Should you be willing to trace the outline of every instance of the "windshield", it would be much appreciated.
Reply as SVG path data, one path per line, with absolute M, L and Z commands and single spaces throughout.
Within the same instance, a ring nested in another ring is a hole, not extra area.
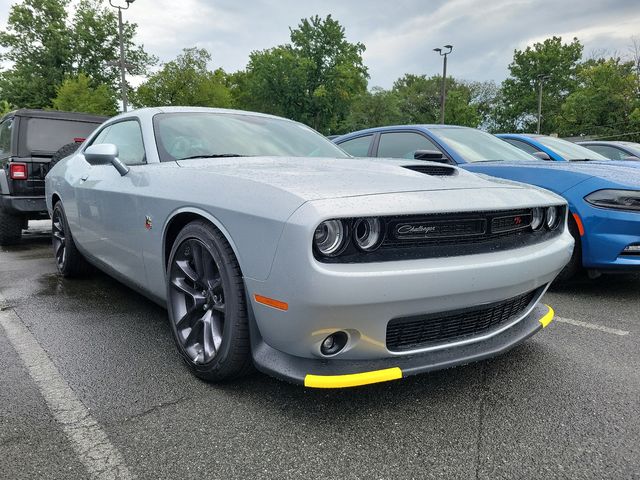
M 511 161 L 532 161 L 541 160 L 536 157 L 532 156 L 486 132 L 470 128 L 442 128 L 434 127 L 432 129 L 433 133 L 443 140 L 452 148 L 461 155 L 466 162 L 478 162 L 508 160 Z
M 245 114 L 194 112 L 157 114 L 154 118 L 154 129 L 159 154 L 162 161 L 173 161 L 183 159 L 202 157 L 248 156 L 280 156 L 348 158 L 348 155 L 323 136 L 308 127 L 298 123 L 282 119 Z
M 545 136 L 535 137 L 536 141 L 554 151 L 566 160 L 571 161 L 596 160 L 608 160 L 607 158 L 587 148 L 568 141 L 553 137 Z

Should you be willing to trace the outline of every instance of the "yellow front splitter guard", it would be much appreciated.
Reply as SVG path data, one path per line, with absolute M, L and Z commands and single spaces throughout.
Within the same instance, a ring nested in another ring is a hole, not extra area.
M 305 376 L 304 383 L 305 387 L 314 388 L 343 388 L 360 386 L 394 380 L 403 378 L 402 370 L 396 367 L 385 369 L 353 374 L 328 376 L 308 374 Z M 554 310 L 546 304 L 548 311 L 543 317 L 538 320 L 543 328 L 547 327 L 552 321 L 555 315 Z
M 307 374 L 304 380 L 305 387 L 314 388 L 341 388 L 361 386 L 376 383 L 400 379 L 403 377 L 401 369 L 396 367 L 385 369 L 353 374 L 328 376 Z
M 549 306 L 545 305 L 548 309 L 548 311 L 543 317 L 539 319 L 539 323 L 541 324 L 543 328 L 547 327 L 552 321 L 554 318 L 555 313 L 553 309 Z

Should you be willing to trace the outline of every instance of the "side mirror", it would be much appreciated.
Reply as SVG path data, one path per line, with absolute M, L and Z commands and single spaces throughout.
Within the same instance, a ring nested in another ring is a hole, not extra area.
M 551 159 L 551 158 L 546 152 L 540 151 L 538 152 L 534 152 L 532 155 L 538 158 L 543 160 L 550 161 Z
M 630 155 L 631 156 L 626 156 L 621 160 L 628 161 L 639 161 L 640 159 L 640 158 L 636 156 Z
M 98 144 L 89 146 L 84 152 L 84 156 L 86 161 L 93 166 L 112 164 L 122 177 L 129 172 L 129 168 L 118 159 L 118 146 L 111 144 Z
M 416 160 L 431 161 L 441 163 L 449 163 L 449 161 L 440 151 L 432 150 L 417 150 L 414 154 L 414 159 Z

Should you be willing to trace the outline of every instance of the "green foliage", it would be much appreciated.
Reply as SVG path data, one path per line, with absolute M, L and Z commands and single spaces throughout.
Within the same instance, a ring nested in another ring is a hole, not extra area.
M 86 74 L 97 84 L 106 84 L 119 91 L 120 85 L 120 73 L 119 62 L 120 56 L 117 11 L 107 6 L 100 0 L 80 0 L 74 11 L 72 22 L 72 37 L 71 41 L 73 70 L 72 75 L 81 72 Z M 143 47 L 135 44 L 134 38 L 138 24 L 123 22 L 123 41 L 125 48 L 125 57 L 129 73 L 136 75 L 146 74 L 149 67 L 157 62 L 156 58 L 146 53 Z
M 67 77 L 84 73 L 90 77 L 93 89 L 104 83 L 111 89 L 120 89 L 118 67 L 106 65 L 119 59 L 117 15 L 99 0 L 81 0 L 74 8 L 74 16 L 69 20 L 67 10 L 70 0 L 25 0 L 11 6 L 6 30 L 0 33 L 0 46 L 6 49 L 0 59 L 11 63 L 12 67 L 0 75 L 0 92 L 9 102 L 21 107 L 46 108 L 52 105 L 52 100 L 57 94 L 57 89 Z M 126 22 L 123 29 L 127 63 L 132 65 L 132 73 L 146 73 L 146 68 L 156 60 L 145 52 L 143 47 L 135 45 L 133 41 L 137 26 Z
M 0 117 L 14 110 L 16 109 L 6 100 L 0 100 Z
M 246 71 L 241 77 L 245 93 L 233 96 L 239 101 L 238 107 L 282 115 L 303 122 L 324 133 L 335 132 L 347 116 L 352 102 L 366 91 L 368 74 L 361 58 L 365 48 L 361 43 L 351 43 L 346 40 L 344 28 L 329 15 L 324 20 L 317 16 L 302 20 L 297 29 L 290 29 L 291 43 L 265 50 L 252 52 Z
M 90 78 L 83 74 L 79 74 L 77 77 L 69 78 L 64 81 L 57 91 L 57 96 L 52 100 L 53 106 L 56 110 L 88 113 L 111 116 L 117 114 L 117 103 L 115 97 L 115 93 L 105 84 L 101 84 L 94 88 L 91 85 Z
M 622 62 L 618 59 L 601 59 L 588 61 L 581 65 L 577 75 L 578 81 L 578 88 L 571 94 L 567 98 L 563 105 L 558 123 L 559 128 L 558 133 L 562 136 L 576 136 L 583 135 L 604 136 L 615 135 L 631 130 L 631 116 L 634 111 L 640 108 L 640 100 L 638 96 L 638 81 L 632 62 Z
M 535 130 L 537 119 L 539 76 L 549 76 L 544 82 L 543 91 L 543 119 L 541 133 L 557 132 L 559 115 L 564 101 L 578 87 L 577 73 L 583 49 L 582 45 L 576 37 L 570 44 L 563 44 L 561 37 L 554 36 L 523 50 L 514 50 L 514 61 L 509 66 L 510 76 L 502 84 L 502 103 L 499 108 L 498 128 L 506 131 L 519 132 L 530 132 Z
M 400 99 L 396 92 L 387 91 L 379 87 L 374 87 L 371 92 L 366 92 L 355 98 L 351 106 L 350 111 L 344 122 L 340 130 L 345 133 L 348 132 L 372 127 L 398 124 L 403 122 L 402 115 L 400 109 Z
M 3 72 L 0 78 L 0 89 L 3 95 L 10 103 L 24 107 L 38 107 L 49 106 L 51 99 L 55 94 L 57 85 L 61 84 L 66 75 L 71 69 L 71 52 L 70 31 L 66 24 L 67 13 L 65 9 L 69 0 L 26 0 L 22 3 L 13 5 L 9 13 L 6 31 L 0 32 L 0 44 L 6 51 L 0 56 L 0 60 L 12 62 L 13 66 L 10 70 Z
M 212 72 L 208 70 L 207 65 L 211 60 L 211 55 L 206 49 L 188 48 L 174 60 L 163 65 L 161 70 L 151 76 L 132 93 L 132 102 L 137 106 L 142 107 L 167 105 L 184 106 L 230 107 L 232 103 L 231 91 L 227 84 L 226 73 L 221 69 Z

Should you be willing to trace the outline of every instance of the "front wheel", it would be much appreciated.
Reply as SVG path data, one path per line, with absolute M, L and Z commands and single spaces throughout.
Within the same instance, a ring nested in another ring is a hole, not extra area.
M 194 221 L 185 226 L 176 239 L 170 254 L 167 272 L 167 297 L 169 318 L 175 342 L 182 357 L 194 374 L 205 380 L 215 382 L 228 380 L 243 375 L 252 368 L 250 349 L 247 309 L 242 275 L 236 258 L 229 244 L 221 233 L 211 225 L 203 221 Z
M 554 282 L 557 285 L 567 283 L 583 270 L 582 265 L 582 257 L 581 236 L 577 225 L 574 219 L 570 216 L 568 223 L 569 230 L 575 242 L 573 253 L 569 262 L 560 273 Z

